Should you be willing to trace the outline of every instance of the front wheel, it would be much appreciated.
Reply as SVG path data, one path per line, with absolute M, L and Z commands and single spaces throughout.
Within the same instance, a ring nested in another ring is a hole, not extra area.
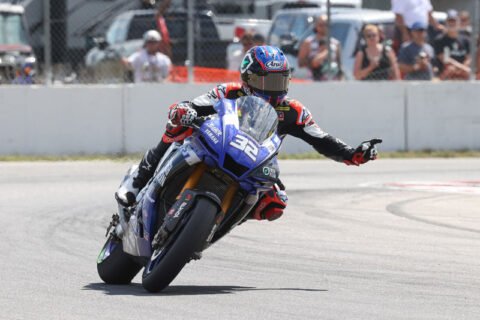
M 155 251 L 145 268 L 142 277 L 142 284 L 145 289 L 151 292 L 157 292 L 162 290 L 168 286 L 191 258 L 194 253 L 202 250 L 209 235 L 214 225 L 218 209 L 216 205 L 206 198 L 199 198 L 196 204 L 191 210 L 189 219 L 178 231 L 172 234 L 163 247 Z
M 106 284 L 129 284 L 142 267 L 142 266 L 137 263 L 127 254 L 123 250 L 122 241 L 111 234 L 102 249 L 97 259 L 97 270 L 100 277 Z

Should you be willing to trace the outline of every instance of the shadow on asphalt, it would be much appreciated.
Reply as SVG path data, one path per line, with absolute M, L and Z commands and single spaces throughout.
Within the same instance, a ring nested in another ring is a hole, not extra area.
M 91 283 L 84 286 L 83 290 L 103 291 L 107 295 L 121 295 L 144 296 L 158 295 L 163 296 L 198 295 L 225 294 L 230 294 L 247 291 L 295 291 L 318 292 L 324 292 L 329 290 L 323 289 L 293 288 L 261 288 L 237 286 L 213 286 L 177 285 L 170 286 L 161 292 L 156 294 L 149 293 L 143 288 L 141 284 L 135 283 L 128 285 L 108 285 L 104 283 Z

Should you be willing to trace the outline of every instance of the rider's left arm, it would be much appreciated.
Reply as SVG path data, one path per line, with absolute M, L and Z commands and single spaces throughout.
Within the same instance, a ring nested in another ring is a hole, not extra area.
M 340 162 L 344 162 L 351 159 L 353 156 L 355 149 L 345 143 L 339 139 L 332 136 L 324 131 L 311 119 L 308 123 L 299 125 L 297 124 L 291 127 L 288 133 L 301 139 L 309 144 L 319 153 L 333 160 Z

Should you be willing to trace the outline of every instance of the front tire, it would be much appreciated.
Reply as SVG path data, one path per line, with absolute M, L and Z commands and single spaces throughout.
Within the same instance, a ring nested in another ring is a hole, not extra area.
M 163 247 L 161 253 L 155 257 L 155 253 L 151 256 L 155 259 L 150 259 L 145 268 L 142 277 L 142 284 L 145 289 L 150 292 L 157 292 L 162 290 L 168 286 L 191 258 L 194 253 L 202 250 L 215 222 L 216 215 L 218 210 L 215 204 L 205 198 L 199 198 L 196 204 L 191 210 L 190 216 L 183 228 L 177 231 L 170 236 L 175 238 L 167 240 L 167 244 Z
M 142 267 L 142 266 L 133 261 L 132 257 L 127 254 L 123 250 L 122 241 L 114 236 L 110 235 L 102 249 L 97 259 L 97 270 L 100 277 L 106 284 L 129 284 Z

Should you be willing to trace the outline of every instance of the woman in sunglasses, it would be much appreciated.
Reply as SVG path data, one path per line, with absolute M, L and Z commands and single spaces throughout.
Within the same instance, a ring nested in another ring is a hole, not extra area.
M 366 44 L 362 49 L 358 51 L 355 57 L 354 72 L 355 79 L 360 80 L 400 80 L 400 74 L 394 51 L 388 46 L 381 43 L 380 38 L 380 32 L 378 27 L 374 25 L 366 25 L 363 31 L 363 34 Z

